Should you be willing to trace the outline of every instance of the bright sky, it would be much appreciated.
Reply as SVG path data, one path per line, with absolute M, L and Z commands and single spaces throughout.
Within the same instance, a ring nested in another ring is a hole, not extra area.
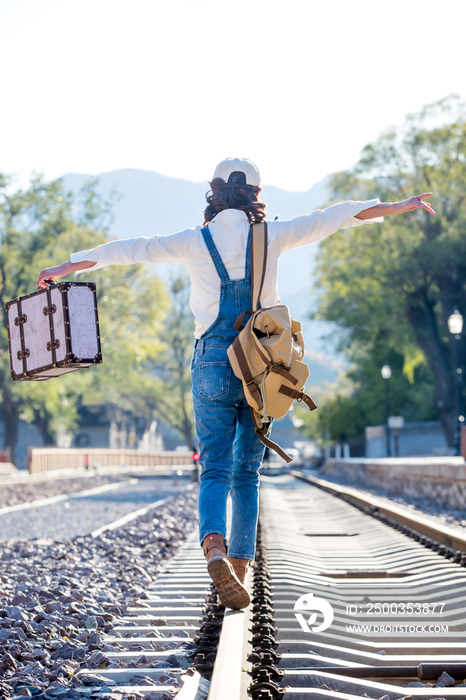
M 210 179 L 217 161 L 231 155 L 248 157 L 257 163 L 264 182 L 291 190 L 306 190 L 328 173 L 352 166 L 362 147 L 390 125 L 402 122 L 405 115 L 454 91 L 466 98 L 464 34 L 466 7 L 465 0 L 391 0 L 390 4 L 367 0 L 145 0 L 0 0 L 0 64 L 2 68 L 0 117 L 0 172 L 17 174 L 23 183 L 34 168 L 52 179 L 67 172 L 96 173 L 123 168 L 139 168 L 196 181 Z

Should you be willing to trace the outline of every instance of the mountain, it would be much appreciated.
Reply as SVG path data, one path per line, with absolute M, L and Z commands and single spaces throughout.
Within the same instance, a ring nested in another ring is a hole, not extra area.
M 118 194 L 112 206 L 114 217 L 111 232 L 119 238 L 129 238 L 139 236 L 165 235 L 202 223 L 205 204 L 205 195 L 209 188 L 208 183 L 195 183 L 181 179 L 168 177 L 155 172 L 132 169 L 124 169 L 98 174 L 98 192 L 107 200 L 114 189 Z M 341 363 L 335 362 L 335 355 L 322 346 L 320 339 L 322 332 L 329 332 L 330 325 L 309 320 L 315 297 L 312 288 L 312 278 L 315 255 L 319 247 L 317 243 L 299 249 L 288 251 L 280 258 L 279 275 L 279 291 L 281 300 L 289 306 L 293 315 L 302 322 L 307 344 L 307 360 L 310 367 L 312 384 L 335 380 Z M 268 218 L 288 219 L 325 206 L 329 197 L 329 175 L 306 192 L 289 192 L 270 185 L 263 185 L 261 197 L 267 204 Z M 90 175 L 69 173 L 63 176 L 64 187 L 77 194 Z M 160 277 L 168 279 L 180 265 L 158 265 L 153 268 Z

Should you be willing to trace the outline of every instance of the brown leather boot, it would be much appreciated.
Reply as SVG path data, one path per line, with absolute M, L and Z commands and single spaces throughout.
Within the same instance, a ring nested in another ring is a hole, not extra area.
M 246 576 L 248 569 L 249 559 L 242 559 L 228 556 L 227 559 L 231 564 L 239 581 L 244 585 Z
M 250 603 L 250 598 L 248 593 L 236 575 L 232 566 L 226 556 L 226 551 L 225 540 L 223 536 L 217 533 L 212 533 L 207 535 L 202 544 L 204 554 L 208 563 L 208 572 L 214 583 L 221 603 L 227 607 L 234 609 L 239 609 L 246 608 Z

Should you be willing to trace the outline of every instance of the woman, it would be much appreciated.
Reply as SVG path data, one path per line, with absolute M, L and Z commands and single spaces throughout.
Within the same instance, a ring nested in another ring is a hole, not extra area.
M 240 380 L 233 374 L 226 351 L 236 335 L 233 325 L 238 315 L 251 307 L 249 224 L 265 220 L 265 204 L 258 199 L 262 184 L 257 167 L 248 159 L 228 158 L 217 165 L 207 198 L 208 205 L 204 213 L 204 227 L 199 226 L 172 235 L 135 238 L 108 242 L 93 249 L 71 254 L 69 262 L 40 271 L 37 287 L 47 287 L 46 279 L 54 280 L 71 273 L 112 264 L 128 264 L 144 261 L 160 263 L 183 262 L 187 268 L 192 281 L 191 308 L 195 317 L 195 347 L 191 366 L 196 429 L 200 444 L 199 539 L 222 604 L 234 608 L 245 608 L 250 602 L 244 583 L 249 560 L 254 559 L 258 510 L 259 471 L 264 449 L 255 432 Z M 381 205 L 378 199 L 362 202 L 348 201 L 289 220 L 268 222 L 268 247 L 267 270 L 261 300 L 262 307 L 278 303 L 277 277 L 279 256 L 287 250 L 320 240 L 340 229 L 360 224 L 383 221 L 384 216 L 422 208 L 434 214 L 430 205 L 422 200 L 431 194 L 423 194 L 401 202 Z M 228 492 L 232 499 L 232 521 L 227 555 L 226 528 L 226 508 Z

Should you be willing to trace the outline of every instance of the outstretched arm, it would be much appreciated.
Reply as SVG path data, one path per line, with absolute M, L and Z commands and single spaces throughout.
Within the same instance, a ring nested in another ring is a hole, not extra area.
M 73 273 L 78 273 L 89 268 L 99 269 L 105 266 L 114 264 L 127 265 L 145 261 L 156 263 L 185 263 L 189 260 L 190 248 L 193 235 L 200 230 L 199 226 L 194 229 L 188 229 L 166 236 L 139 237 L 128 239 L 119 239 L 108 241 L 94 248 L 70 254 L 70 261 L 52 268 L 41 270 L 37 284 L 38 289 L 47 287 L 46 279 L 55 279 Z
M 380 203 L 373 207 L 363 210 L 354 217 L 361 220 L 365 220 L 374 218 L 407 212 L 419 208 L 423 208 L 431 214 L 436 214 L 429 203 L 422 200 L 432 195 L 432 193 L 425 193 L 420 195 L 412 197 L 404 201 L 392 203 Z
M 69 261 L 57 266 L 41 270 L 36 287 L 39 289 L 48 287 L 48 283 L 44 280 L 54 280 L 72 273 L 92 267 L 96 264 L 95 261 L 84 261 L 73 263 Z

